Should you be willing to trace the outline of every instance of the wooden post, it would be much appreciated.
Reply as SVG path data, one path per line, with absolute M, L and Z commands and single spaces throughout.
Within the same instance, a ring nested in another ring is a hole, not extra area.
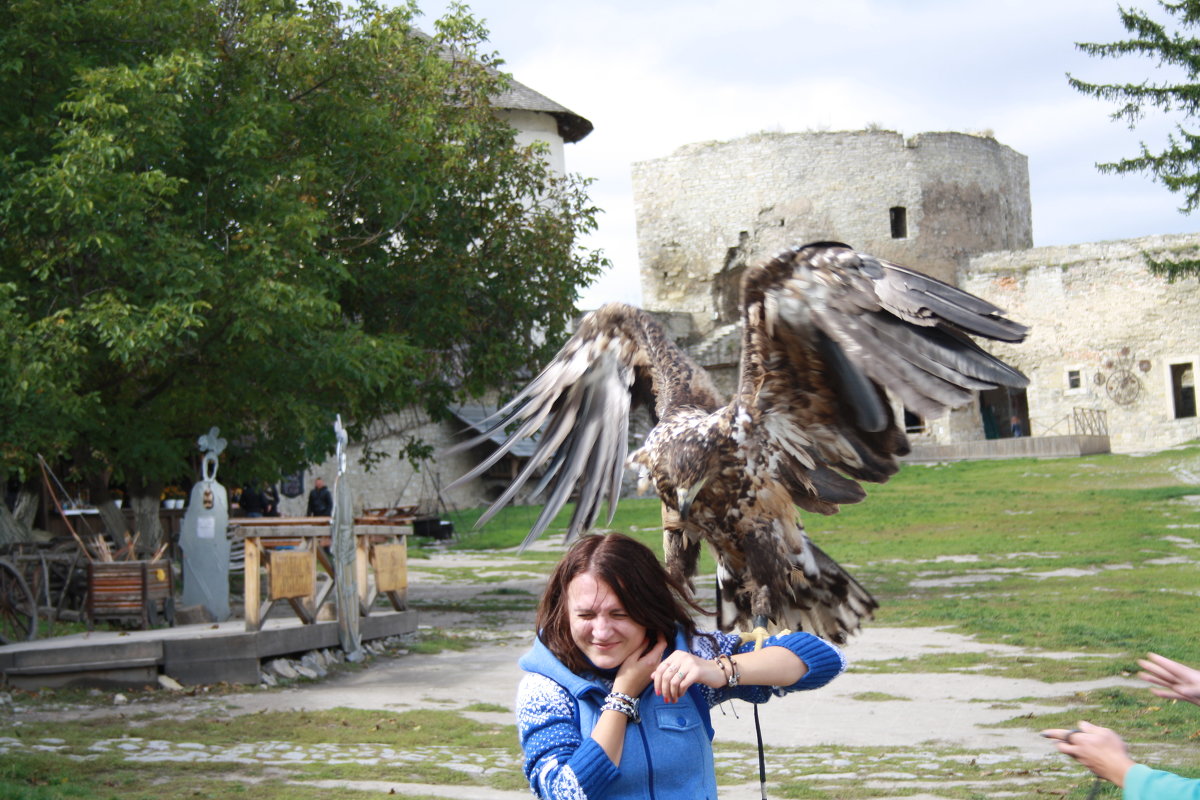
M 355 540 L 356 549 L 355 556 L 355 565 L 356 579 L 359 598 L 360 613 L 365 616 L 369 614 L 369 605 L 372 600 L 370 596 L 370 588 L 368 582 L 368 574 L 370 541 L 371 537 L 366 535 L 356 535 Z
M 257 537 L 248 536 L 244 537 L 244 590 L 245 600 L 244 604 L 245 626 L 246 631 L 258 631 L 261 627 L 261 620 L 259 603 L 260 589 L 260 580 L 259 571 L 261 560 L 261 551 Z

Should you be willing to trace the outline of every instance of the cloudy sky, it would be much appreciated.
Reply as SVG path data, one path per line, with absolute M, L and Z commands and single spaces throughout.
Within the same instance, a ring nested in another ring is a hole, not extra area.
M 1066 84 L 1066 72 L 1094 83 L 1172 78 L 1137 57 L 1102 61 L 1077 52 L 1074 42 L 1111 42 L 1126 37 L 1113 0 L 639 0 L 475 0 L 467 5 L 489 30 L 490 49 L 498 53 L 516 79 L 594 122 L 594 132 L 566 150 L 567 169 L 595 179 L 591 198 L 605 212 L 587 245 L 604 249 L 614 269 L 586 291 L 579 306 L 589 309 L 612 299 L 640 303 L 630 164 L 665 156 L 687 143 L 730 139 L 761 131 L 787 132 L 852 130 L 874 125 L 910 136 L 925 131 L 987 132 L 1029 158 L 1035 247 L 1200 230 L 1200 218 L 1177 213 L 1180 198 L 1142 176 L 1099 175 L 1094 164 L 1137 154 L 1141 141 L 1158 150 L 1172 123 L 1153 112 L 1135 131 L 1109 118 L 1112 105 L 1080 95 Z M 427 29 L 448 3 L 419 0 Z M 1127 6 L 1157 8 L 1157 0 L 1123 0 Z

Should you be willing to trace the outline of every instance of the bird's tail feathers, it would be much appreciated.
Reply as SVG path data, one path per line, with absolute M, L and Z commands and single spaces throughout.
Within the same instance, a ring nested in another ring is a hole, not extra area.
M 851 575 L 826 553 L 810 541 L 806 544 L 809 551 L 806 561 L 814 567 L 806 571 L 799 563 L 791 573 L 792 600 L 779 614 L 776 624 L 796 630 L 806 630 L 836 643 L 843 644 L 848 636 L 858 632 L 864 619 L 872 619 L 878 604 L 871 594 Z
M 806 631 L 840 645 L 851 635 L 858 632 L 864 619 L 872 619 L 878 603 L 860 583 L 827 554 L 809 541 L 805 545 L 806 553 L 794 553 L 793 566 L 782 587 L 770 592 L 773 607 L 770 614 L 770 631 L 786 629 Z M 750 629 L 754 616 L 754 596 L 759 590 L 744 571 L 739 575 L 717 559 L 718 596 L 717 623 L 721 630 Z

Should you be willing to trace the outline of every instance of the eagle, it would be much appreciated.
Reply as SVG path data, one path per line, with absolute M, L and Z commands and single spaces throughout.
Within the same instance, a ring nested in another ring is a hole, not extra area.
M 717 566 L 719 628 L 798 628 L 842 644 L 878 606 L 859 582 L 808 538 L 796 508 L 826 515 L 866 497 L 860 481 L 883 483 L 896 473 L 910 447 L 887 394 L 926 419 L 967 404 L 978 390 L 1027 386 L 1027 377 L 975 344 L 970 336 L 1010 343 L 1021 342 L 1029 330 L 991 303 L 934 278 L 836 242 L 818 242 L 785 250 L 761 265 L 747 267 L 741 280 L 741 370 L 733 397 L 726 401 L 709 375 L 673 341 L 647 311 L 613 302 L 585 316 L 571 337 L 543 371 L 489 419 L 490 429 L 453 450 L 471 448 L 500 431 L 511 431 L 490 457 L 450 485 L 458 485 L 483 473 L 519 441 L 540 433 L 533 456 L 478 521 L 482 525 L 541 472 L 533 496 L 547 492 L 545 505 L 520 549 L 537 539 L 572 496 L 578 501 L 568 527 L 567 542 L 592 529 L 604 504 L 611 524 L 627 467 L 638 471 L 640 489 L 652 486 L 661 500 L 665 563 L 669 573 L 692 591 L 702 542 L 711 547 Z M 641 447 L 627 454 L 630 414 L 639 404 L 648 407 L 652 425 Z

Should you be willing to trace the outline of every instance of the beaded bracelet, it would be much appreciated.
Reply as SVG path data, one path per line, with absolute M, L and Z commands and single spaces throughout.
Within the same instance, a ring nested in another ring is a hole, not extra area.
M 716 664 L 721 670 L 726 679 L 728 688 L 733 688 L 738 686 L 740 677 L 740 670 L 734 658 L 725 654 L 721 654 L 714 659 Z M 725 665 L 722 663 L 722 659 L 726 659 L 729 663 L 729 670 L 727 673 Z
M 628 718 L 631 723 L 640 723 L 640 715 L 638 709 L 639 699 L 617 691 L 612 691 L 606 698 L 601 707 L 601 711 L 611 710 L 622 714 Z

